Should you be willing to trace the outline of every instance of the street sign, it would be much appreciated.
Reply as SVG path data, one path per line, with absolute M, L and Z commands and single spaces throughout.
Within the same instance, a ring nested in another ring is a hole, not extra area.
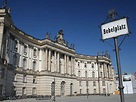
M 114 38 L 118 36 L 124 35 L 129 33 L 127 21 L 127 18 L 123 18 L 118 20 L 117 20 L 104 24 L 101 25 L 102 39 L 103 40 L 111 38 Z

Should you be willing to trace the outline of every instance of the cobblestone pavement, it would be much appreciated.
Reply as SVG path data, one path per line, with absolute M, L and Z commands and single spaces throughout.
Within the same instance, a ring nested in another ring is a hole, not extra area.
M 90 95 L 90 97 L 89 95 L 87 99 L 87 96 L 80 96 L 66 97 L 56 97 L 56 101 L 55 102 L 120 102 L 120 96 L 118 95 L 102 96 L 98 96 L 100 95 L 96 96 Z M 12 100 L 6 100 L 2 102 L 53 102 L 55 101 L 49 100 L 37 100 L 33 98 L 34 99 L 26 99 Z M 130 95 L 125 95 L 125 102 L 136 102 L 136 94 L 132 94 Z

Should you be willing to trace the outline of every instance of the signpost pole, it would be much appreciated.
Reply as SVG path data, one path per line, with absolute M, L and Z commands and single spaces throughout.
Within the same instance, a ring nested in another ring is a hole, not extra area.
M 114 38 L 115 48 L 116 55 L 117 67 L 119 80 L 119 84 L 120 96 L 121 102 L 125 102 L 123 89 L 124 89 L 122 81 L 122 75 L 121 71 L 120 58 L 119 54 L 118 41 L 117 37 Z

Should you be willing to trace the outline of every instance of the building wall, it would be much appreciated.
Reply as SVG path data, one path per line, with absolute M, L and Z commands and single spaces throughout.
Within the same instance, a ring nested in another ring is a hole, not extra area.
M 112 67 L 111 62 L 110 60 L 105 60 L 103 59 L 108 57 L 98 55 L 98 56 L 95 57 L 82 55 L 76 55 L 75 66 L 76 71 L 76 75 L 78 78 L 78 94 L 86 94 L 88 89 L 89 94 L 109 94 L 113 93 L 115 88 L 114 79 L 114 71 Z
M 46 38 L 42 40 L 40 40 L 26 34 L 22 31 L 15 27 L 9 15 L 10 15 L 5 9 L 1 9 L 0 14 L 1 14 L 0 21 L 0 41 L 1 47 L 0 45 L 1 57 L 0 55 L 1 61 L 1 66 L 5 66 L 3 68 L 5 72 L 4 77 L 1 84 L 2 88 L 2 95 L 5 96 L 23 96 L 21 97 L 40 95 L 53 95 L 54 93 L 58 96 L 64 96 L 78 94 L 86 94 L 88 89 L 89 94 L 104 94 L 113 93 L 114 85 L 114 70 L 112 67 L 111 61 L 107 53 L 103 54 L 105 55 L 90 56 L 78 54 L 75 51 L 73 43 L 69 46 L 63 37 L 63 31 L 61 30 L 58 32 L 57 37 L 52 41 L 47 33 Z
M 125 94 L 131 94 L 136 93 L 135 91 L 136 85 L 135 86 L 136 82 L 135 77 L 133 74 L 129 74 L 127 75 L 122 75 L 123 79 L 124 93 Z

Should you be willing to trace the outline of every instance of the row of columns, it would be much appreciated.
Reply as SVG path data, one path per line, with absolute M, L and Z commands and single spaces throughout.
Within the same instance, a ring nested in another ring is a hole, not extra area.
M 103 77 L 113 78 L 112 77 L 112 67 L 111 66 L 106 64 L 107 63 L 104 63 L 102 68 L 104 69 L 102 70 L 100 67 L 100 62 L 98 66 L 99 66 L 99 76 L 101 71 L 102 72 L 103 72 Z M 100 71 L 100 69 L 101 69 L 101 70 Z
M 43 70 L 54 72 L 59 72 L 57 73 L 65 74 L 74 75 L 75 73 L 74 65 L 75 61 L 74 57 L 69 55 L 67 55 L 63 53 L 53 50 L 49 49 L 45 49 L 44 53 L 43 53 L 42 57 L 45 57 L 42 59 L 44 59 L 42 63 L 43 63 Z M 69 59 L 70 58 L 72 59 Z

